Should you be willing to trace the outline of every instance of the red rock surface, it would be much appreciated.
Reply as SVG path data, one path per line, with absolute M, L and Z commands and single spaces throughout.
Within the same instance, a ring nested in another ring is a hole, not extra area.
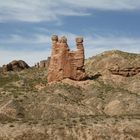
M 50 57 L 49 56 L 47 60 L 42 60 L 34 65 L 36 66 L 34 67 L 39 68 L 48 68 L 49 66 L 50 61 Z
M 138 74 L 139 72 L 140 74 L 140 67 L 134 67 L 120 68 L 119 66 L 115 68 L 110 68 L 109 70 L 112 74 L 116 75 L 120 75 L 126 77 L 130 77 Z
M 54 82 L 62 80 L 66 78 L 68 78 L 79 81 L 84 79 L 85 77 L 84 60 L 85 59 L 84 54 L 83 38 L 81 37 L 76 38 L 77 51 L 70 51 L 69 47 L 67 43 L 67 38 L 65 37 L 60 38 L 62 39 L 58 39 L 58 36 L 54 35 L 53 37 L 52 35 L 52 52 L 51 57 L 48 74 L 48 82 Z

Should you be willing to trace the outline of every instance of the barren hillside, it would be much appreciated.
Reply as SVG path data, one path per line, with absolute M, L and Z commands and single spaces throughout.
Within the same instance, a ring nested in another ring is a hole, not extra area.
M 133 140 L 140 140 L 140 73 L 127 77 L 120 75 L 115 75 L 110 72 L 109 69 L 118 66 L 122 69 L 130 67 L 140 67 L 140 54 L 134 54 L 118 51 L 109 51 L 93 57 L 86 60 L 85 66 L 86 72 L 89 76 L 87 80 L 78 82 L 68 79 L 66 79 L 61 82 L 50 84 L 47 83 L 47 68 L 32 68 L 24 70 L 20 72 L 10 72 L 3 74 L 1 71 L 0 78 L 0 140 L 55 140 L 53 139 L 62 140 Z

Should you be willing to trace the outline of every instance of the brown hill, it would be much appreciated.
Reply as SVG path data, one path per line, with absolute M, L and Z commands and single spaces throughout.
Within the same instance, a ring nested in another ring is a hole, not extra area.
M 112 74 L 114 73 L 110 72 L 110 69 L 118 69 L 118 68 L 123 71 L 124 70 L 129 68 L 133 69 L 137 68 L 136 69 L 140 67 L 140 54 L 136 54 L 118 51 L 110 51 L 102 53 L 87 60 L 85 66 L 86 64 L 86 70 L 88 74 L 93 76 L 94 75 L 99 74 L 103 76 L 99 77 L 103 80 L 103 82 L 111 85 L 118 88 L 122 88 L 131 92 L 136 92 L 134 93 L 140 94 L 140 81 L 139 79 L 140 75 L 140 71 L 133 75 L 128 77 L 128 75 L 127 77 L 128 71 L 126 71 L 125 70 L 124 75 L 126 74 L 126 76 L 121 75 L 117 74 Z
M 137 67 L 139 66 L 140 54 L 133 54 L 117 51 L 109 51 L 93 57 L 87 60 L 85 65 L 86 71 L 89 75 L 89 79 L 85 81 L 79 81 L 79 82 L 68 79 L 63 80 L 62 82 L 52 84 L 48 84 L 46 79 L 47 73 L 47 69 L 35 69 L 35 68 L 24 70 L 18 73 L 9 73 L 9 75 L 4 75 L 0 74 L 0 139 L 5 140 L 44 140 L 48 139 L 52 140 L 56 139 L 60 140 L 64 139 L 65 140 L 90 140 L 97 139 L 95 140 L 125 139 L 123 140 L 131 139 L 140 140 L 140 83 L 140 75 L 139 73 L 135 75 L 127 77 L 120 75 L 114 75 L 108 69 L 119 65 L 122 69 L 130 66 Z

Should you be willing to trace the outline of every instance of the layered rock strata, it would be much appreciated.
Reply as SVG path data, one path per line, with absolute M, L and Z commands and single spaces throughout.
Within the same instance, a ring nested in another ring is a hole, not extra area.
M 120 75 L 126 77 L 130 77 L 138 74 L 139 72 L 140 74 L 140 67 L 132 67 L 122 68 L 119 67 L 115 68 L 110 68 L 109 70 L 112 74 L 116 75 Z

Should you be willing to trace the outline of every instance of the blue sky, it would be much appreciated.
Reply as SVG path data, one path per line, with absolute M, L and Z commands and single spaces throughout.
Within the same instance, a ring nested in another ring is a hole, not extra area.
M 31 65 L 43 59 L 47 59 L 51 52 L 51 35 L 54 34 L 61 36 L 65 35 L 68 39 L 68 42 L 71 49 L 75 49 L 75 36 L 84 36 L 85 53 L 86 57 L 89 57 L 107 50 L 117 49 L 130 52 L 140 53 L 140 0 L 69 0 L 71 1 L 65 0 L 0 0 L 0 61 L 0 65 L 7 63 L 15 59 L 20 59 L 24 60 Z

